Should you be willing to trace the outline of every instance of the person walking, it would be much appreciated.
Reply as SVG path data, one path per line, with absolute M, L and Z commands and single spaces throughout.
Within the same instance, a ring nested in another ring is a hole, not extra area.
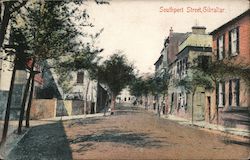
M 108 111 L 111 100 L 107 99 L 105 103 L 104 112 L 104 116 L 106 116 L 106 112 Z

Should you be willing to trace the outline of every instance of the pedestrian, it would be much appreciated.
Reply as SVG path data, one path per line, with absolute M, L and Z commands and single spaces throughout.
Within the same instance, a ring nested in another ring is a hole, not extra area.
M 155 111 L 156 107 L 156 102 L 157 101 L 153 100 L 153 108 Z
M 104 112 L 104 116 L 106 116 L 106 113 L 108 110 L 110 103 L 109 104 L 110 100 L 108 98 L 105 103 Z
M 164 101 L 162 103 L 162 109 L 164 115 L 165 113 L 165 108 L 166 110 L 165 106 L 166 108 Z

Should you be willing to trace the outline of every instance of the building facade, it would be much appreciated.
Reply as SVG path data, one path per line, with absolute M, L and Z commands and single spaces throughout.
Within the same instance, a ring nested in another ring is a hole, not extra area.
M 126 87 L 126 89 L 125 87 L 117 97 L 116 100 L 117 103 L 126 103 L 130 104 L 134 103 L 136 99 L 135 96 L 131 95 L 129 89 L 129 87 Z
M 210 112 L 207 113 L 207 121 L 211 121 L 213 123 L 218 123 L 227 127 L 248 128 L 249 130 L 250 122 L 250 87 L 242 77 L 233 75 L 232 76 L 228 75 L 227 77 L 224 77 L 217 82 L 215 87 L 216 89 L 212 95 L 212 101 L 210 105 L 211 109 L 207 108 Z M 250 65 L 250 14 L 250 10 L 248 10 L 243 13 L 237 17 L 219 27 L 210 33 L 213 37 L 213 61 L 217 61 L 237 66 L 244 68 L 249 69 Z M 211 118 L 210 114 L 211 115 L 216 115 L 215 118 Z
M 205 116 L 205 98 L 206 92 L 204 88 L 200 87 L 195 88 L 195 90 L 188 90 L 183 86 L 177 84 L 177 82 L 188 77 L 188 78 L 192 79 L 193 75 L 193 69 L 189 66 L 197 65 L 196 59 L 201 59 L 203 62 L 202 63 L 208 62 L 209 57 L 211 57 L 212 51 L 212 37 L 205 32 L 205 27 L 198 26 L 194 26 L 191 33 L 184 34 L 184 40 L 179 42 L 178 47 L 178 51 L 175 58 L 172 63 L 169 64 L 170 72 L 171 75 L 169 89 L 168 94 L 169 92 L 169 98 L 168 96 L 169 101 L 168 103 L 171 108 L 170 110 L 172 114 L 182 117 L 190 119 L 192 116 L 194 120 L 204 120 Z

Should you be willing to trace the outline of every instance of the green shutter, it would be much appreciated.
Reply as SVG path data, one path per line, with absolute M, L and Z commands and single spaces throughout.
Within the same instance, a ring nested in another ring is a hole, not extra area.
M 231 32 L 230 30 L 228 34 L 229 40 L 229 44 L 228 42 L 229 46 L 229 52 L 228 50 L 230 56 L 232 52 L 231 51 Z
M 217 57 L 217 60 L 219 60 L 219 36 L 217 39 L 217 55 L 216 53 Z
M 223 53 L 222 51 L 223 54 L 223 58 L 225 58 L 225 33 L 223 36 Z
M 216 104 L 218 107 L 219 103 L 219 82 L 217 80 L 216 85 Z
M 239 55 L 240 50 L 239 49 L 239 27 L 236 28 L 237 36 L 237 44 L 236 48 L 237 46 L 236 50 Z
M 235 81 L 235 85 L 236 99 L 236 106 L 240 106 L 240 79 L 236 79 Z
M 232 80 L 229 80 L 229 106 L 233 105 L 232 104 Z
M 223 100 L 223 106 L 225 106 L 225 82 L 222 82 L 222 86 Z

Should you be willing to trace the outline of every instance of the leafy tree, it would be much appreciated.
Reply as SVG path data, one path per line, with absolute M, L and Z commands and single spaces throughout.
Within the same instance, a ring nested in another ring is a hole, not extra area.
M 233 61 L 232 59 L 226 58 L 221 61 L 212 61 L 210 60 L 208 64 L 206 66 L 202 65 L 195 66 L 194 68 L 200 72 L 201 72 L 211 79 L 215 87 L 218 81 L 225 79 L 226 77 L 228 78 L 232 77 L 233 78 L 238 77 L 242 78 L 245 82 L 247 86 L 250 86 L 250 65 L 246 63 L 243 62 L 245 61 L 237 62 Z M 216 109 L 217 125 L 219 121 L 218 103 L 218 101 L 216 104 Z
M 15 21 L 13 21 L 13 27 L 14 33 L 13 37 L 19 37 L 16 35 L 21 34 L 24 38 L 20 40 L 16 38 L 14 40 L 15 43 L 21 43 L 25 44 L 28 55 L 27 55 L 33 62 L 30 68 L 30 76 L 28 80 L 26 85 L 22 103 L 22 108 L 20 116 L 19 125 L 19 134 L 21 132 L 21 128 L 25 106 L 30 84 L 31 80 L 34 81 L 34 73 L 35 73 L 33 69 L 36 62 L 41 62 L 45 61 L 49 59 L 57 59 L 62 56 L 68 54 L 75 55 L 81 52 L 80 46 L 82 42 L 77 42 L 76 40 L 79 36 L 83 36 L 82 32 L 81 32 L 76 28 L 76 24 L 72 21 L 76 18 L 79 22 L 81 17 L 84 24 L 81 25 L 85 26 L 87 19 L 85 14 L 81 16 L 76 16 L 71 12 L 71 8 L 62 1 L 39 1 L 29 5 L 22 10 L 20 14 L 17 14 L 17 17 Z M 28 106 L 28 110 L 32 106 Z M 29 118 L 29 115 L 25 116 Z
M 133 80 L 134 74 L 134 69 L 133 65 L 128 62 L 127 59 L 124 54 L 123 55 L 121 51 L 118 51 L 118 52 L 114 54 L 106 60 L 104 62 L 99 68 L 98 73 L 98 77 L 100 82 L 106 84 L 109 88 L 111 92 L 111 114 L 115 113 L 114 112 L 115 106 L 115 101 L 117 96 L 121 91 L 124 88 Z
M 193 68 L 192 73 L 192 74 L 187 76 L 184 78 L 177 81 L 176 84 L 177 87 L 183 87 L 187 92 L 188 93 L 192 94 L 192 98 L 191 113 L 191 119 L 193 125 L 194 117 L 194 98 L 197 88 L 200 87 L 207 89 L 212 89 L 213 87 L 213 83 L 210 77 L 205 74 L 205 73 Z
M 7 28 L 11 19 L 15 18 L 16 15 L 15 14 L 20 12 L 20 10 L 28 4 L 28 0 L 3 0 L 5 1 L 1 1 L 0 6 L 0 48 L 2 48 Z M 57 3 L 61 5 L 70 3 L 74 3 L 78 5 L 85 3 L 88 0 L 73 0 L 71 1 L 67 0 L 64 0 L 60 1 L 56 1 Z M 110 4 L 109 1 L 110 0 L 96 0 L 94 1 L 98 4 Z M 89 15 L 84 10 L 85 17 Z M 44 0 L 40 0 L 40 2 L 46 1 Z
M 26 66 L 30 71 L 30 76 L 26 85 L 22 103 L 22 108 L 19 121 L 19 127 L 18 131 L 20 134 L 24 112 L 24 108 L 28 94 L 30 83 L 32 83 L 26 118 L 26 125 L 28 128 L 29 114 L 31 104 L 34 81 L 34 77 L 37 72 L 33 70 L 35 64 L 51 58 L 57 58 L 63 54 L 69 53 L 78 51 L 74 39 L 81 33 L 75 28 L 76 24 L 72 23 L 74 18 L 78 20 L 82 19 L 86 21 L 89 16 L 86 12 L 86 9 L 82 14 L 72 18 L 70 16 L 74 15 L 75 9 L 69 11 L 70 7 L 66 5 L 70 3 L 81 4 L 86 0 L 68 1 L 44 1 L 46 0 L 34 1 L 21 0 L 13 1 L 7 1 L 0 3 L 1 13 L 3 13 L 0 26 L 0 49 L 2 46 L 3 42 L 10 19 L 12 18 L 12 29 L 13 29 L 11 37 L 13 38 L 14 44 L 19 47 L 14 49 L 20 54 L 16 56 L 16 60 L 14 62 L 14 66 L 12 80 L 14 83 L 15 76 L 16 64 L 18 61 L 25 65 L 26 59 L 30 58 L 33 62 L 31 66 Z M 13 87 L 13 83 L 11 83 L 7 104 L 6 111 L 4 129 L 2 139 L 2 141 L 5 141 L 8 128 L 9 114 Z M 102 0 L 96 0 L 97 4 L 109 4 L 109 2 Z M 77 25 L 94 27 L 92 24 L 79 23 Z M 20 40 L 20 34 L 23 38 Z
M 131 82 L 129 86 L 130 90 L 130 93 L 136 97 L 137 98 L 141 98 L 143 94 L 144 84 L 144 80 L 143 82 L 142 77 L 136 77 L 136 75 L 132 81 L 132 84 Z
M 1 49 L 4 41 L 4 40 L 6 32 L 10 19 L 13 18 L 14 14 L 20 10 L 20 8 L 21 8 L 26 5 L 27 1 L 28 0 L 18 0 L 14 1 L 10 0 L 8 2 L 8 0 L 0 3 L 0 47 Z M 2 12 L 2 16 L 1 14 Z

